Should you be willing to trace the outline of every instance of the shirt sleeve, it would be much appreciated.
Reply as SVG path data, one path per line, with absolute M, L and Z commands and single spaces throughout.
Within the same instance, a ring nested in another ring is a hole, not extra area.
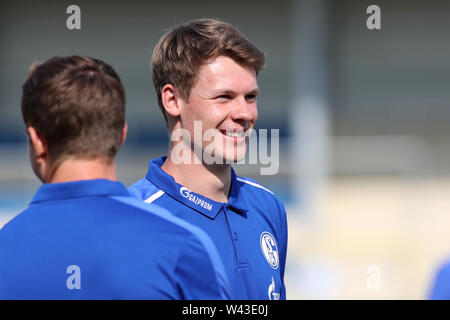
M 216 249 L 210 240 L 191 235 L 187 239 L 178 259 L 175 269 L 175 275 L 176 283 L 180 293 L 181 299 L 188 300 L 217 300 L 230 299 L 230 293 L 229 284 L 225 273 L 224 268 Z

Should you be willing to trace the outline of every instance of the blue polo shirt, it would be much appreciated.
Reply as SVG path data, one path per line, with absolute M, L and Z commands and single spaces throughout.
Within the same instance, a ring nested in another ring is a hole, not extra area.
M 218 250 L 226 271 L 230 285 L 232 299 L 286 299 L 284 280 L 284 275 L 287 247 L 287 226 L 285 209 L 279 199 L 269 190 L 249 179 L 238 177 L 232 169 L 231 186 L 228 202 L 224 203 L 216 202 L 193 192 L 178 183 L 161 169 L 166 157 L 150 160 L 148 174 L 129 188 L 130 193 L 143 201 L 161 206 L 169 210 L 173 214 L 204 230 L 212 239 Z
M 229 290 L 224 269 L 214 245 L 206 234 L 197 228 L 173 216 L 164 209 L 154 205 L 146 205 L 131 196 L 125 187 L 119 182 L 100 179 L 61 183 L 45 184 L 40 187 L 28 208 L 13 219 L 0 230 L 0 299 L 223 299 L 229 297 Z

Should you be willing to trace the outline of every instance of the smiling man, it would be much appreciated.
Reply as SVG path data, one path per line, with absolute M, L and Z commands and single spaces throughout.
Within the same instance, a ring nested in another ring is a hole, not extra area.
M 178 26 L 161 38 L 154 51 L 152 61 L 153 80 L 158 98 L 158 102 L 166 121 L 170 137 L 170 144 L 167 157 L 150 160 L 147 176 L 130 187 L 130 192 L 147 203 L 154 203 L 169 209 L 173 214 L 203 229 L 212 238 L 224 263 L 234 299 L 285 299 L 284 273 L 287 247 L 287 226 L 284 206 L 270 190 L 249 179 L 238 177 L 230 165 L 245 158 L 248 140 L 257 119 L 257 75 L 265 63 L 265 54 L 259 50 L 234 27 L 226 23 L 210 19 L 200 19 Z

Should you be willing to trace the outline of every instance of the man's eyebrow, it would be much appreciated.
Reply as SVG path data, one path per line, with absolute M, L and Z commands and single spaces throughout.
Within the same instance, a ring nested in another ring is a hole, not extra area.
M 258 94 L 259 90 L 258 86 L 257 88 L 254 89 L 248 92 L 247 94 L 254 94 L 254 95 Z
M 216 96 L 217 95 L 222 95 L 226 94 L 235 95 L 236 93 L 236 91 L 228 89 L 217 89 L 219 90 L 214 90 L 212 91 L 212 95 Z M 254 94 L 255 95 L 258 93 L 259 89 L 260 88 L 255 88 L 245 93 L 246 95 L 250 94 Z

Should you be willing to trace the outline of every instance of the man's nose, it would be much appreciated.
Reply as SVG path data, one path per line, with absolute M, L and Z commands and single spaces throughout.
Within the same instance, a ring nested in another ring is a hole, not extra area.
M 241 120 L 248 121 L 255 120 L 257 115 L 256 103 L 254 102 L 251 103 L 246 100 L 244 96 L 236 101 L 233 112 L 232 112 L 231 116 L 233 120 Z

